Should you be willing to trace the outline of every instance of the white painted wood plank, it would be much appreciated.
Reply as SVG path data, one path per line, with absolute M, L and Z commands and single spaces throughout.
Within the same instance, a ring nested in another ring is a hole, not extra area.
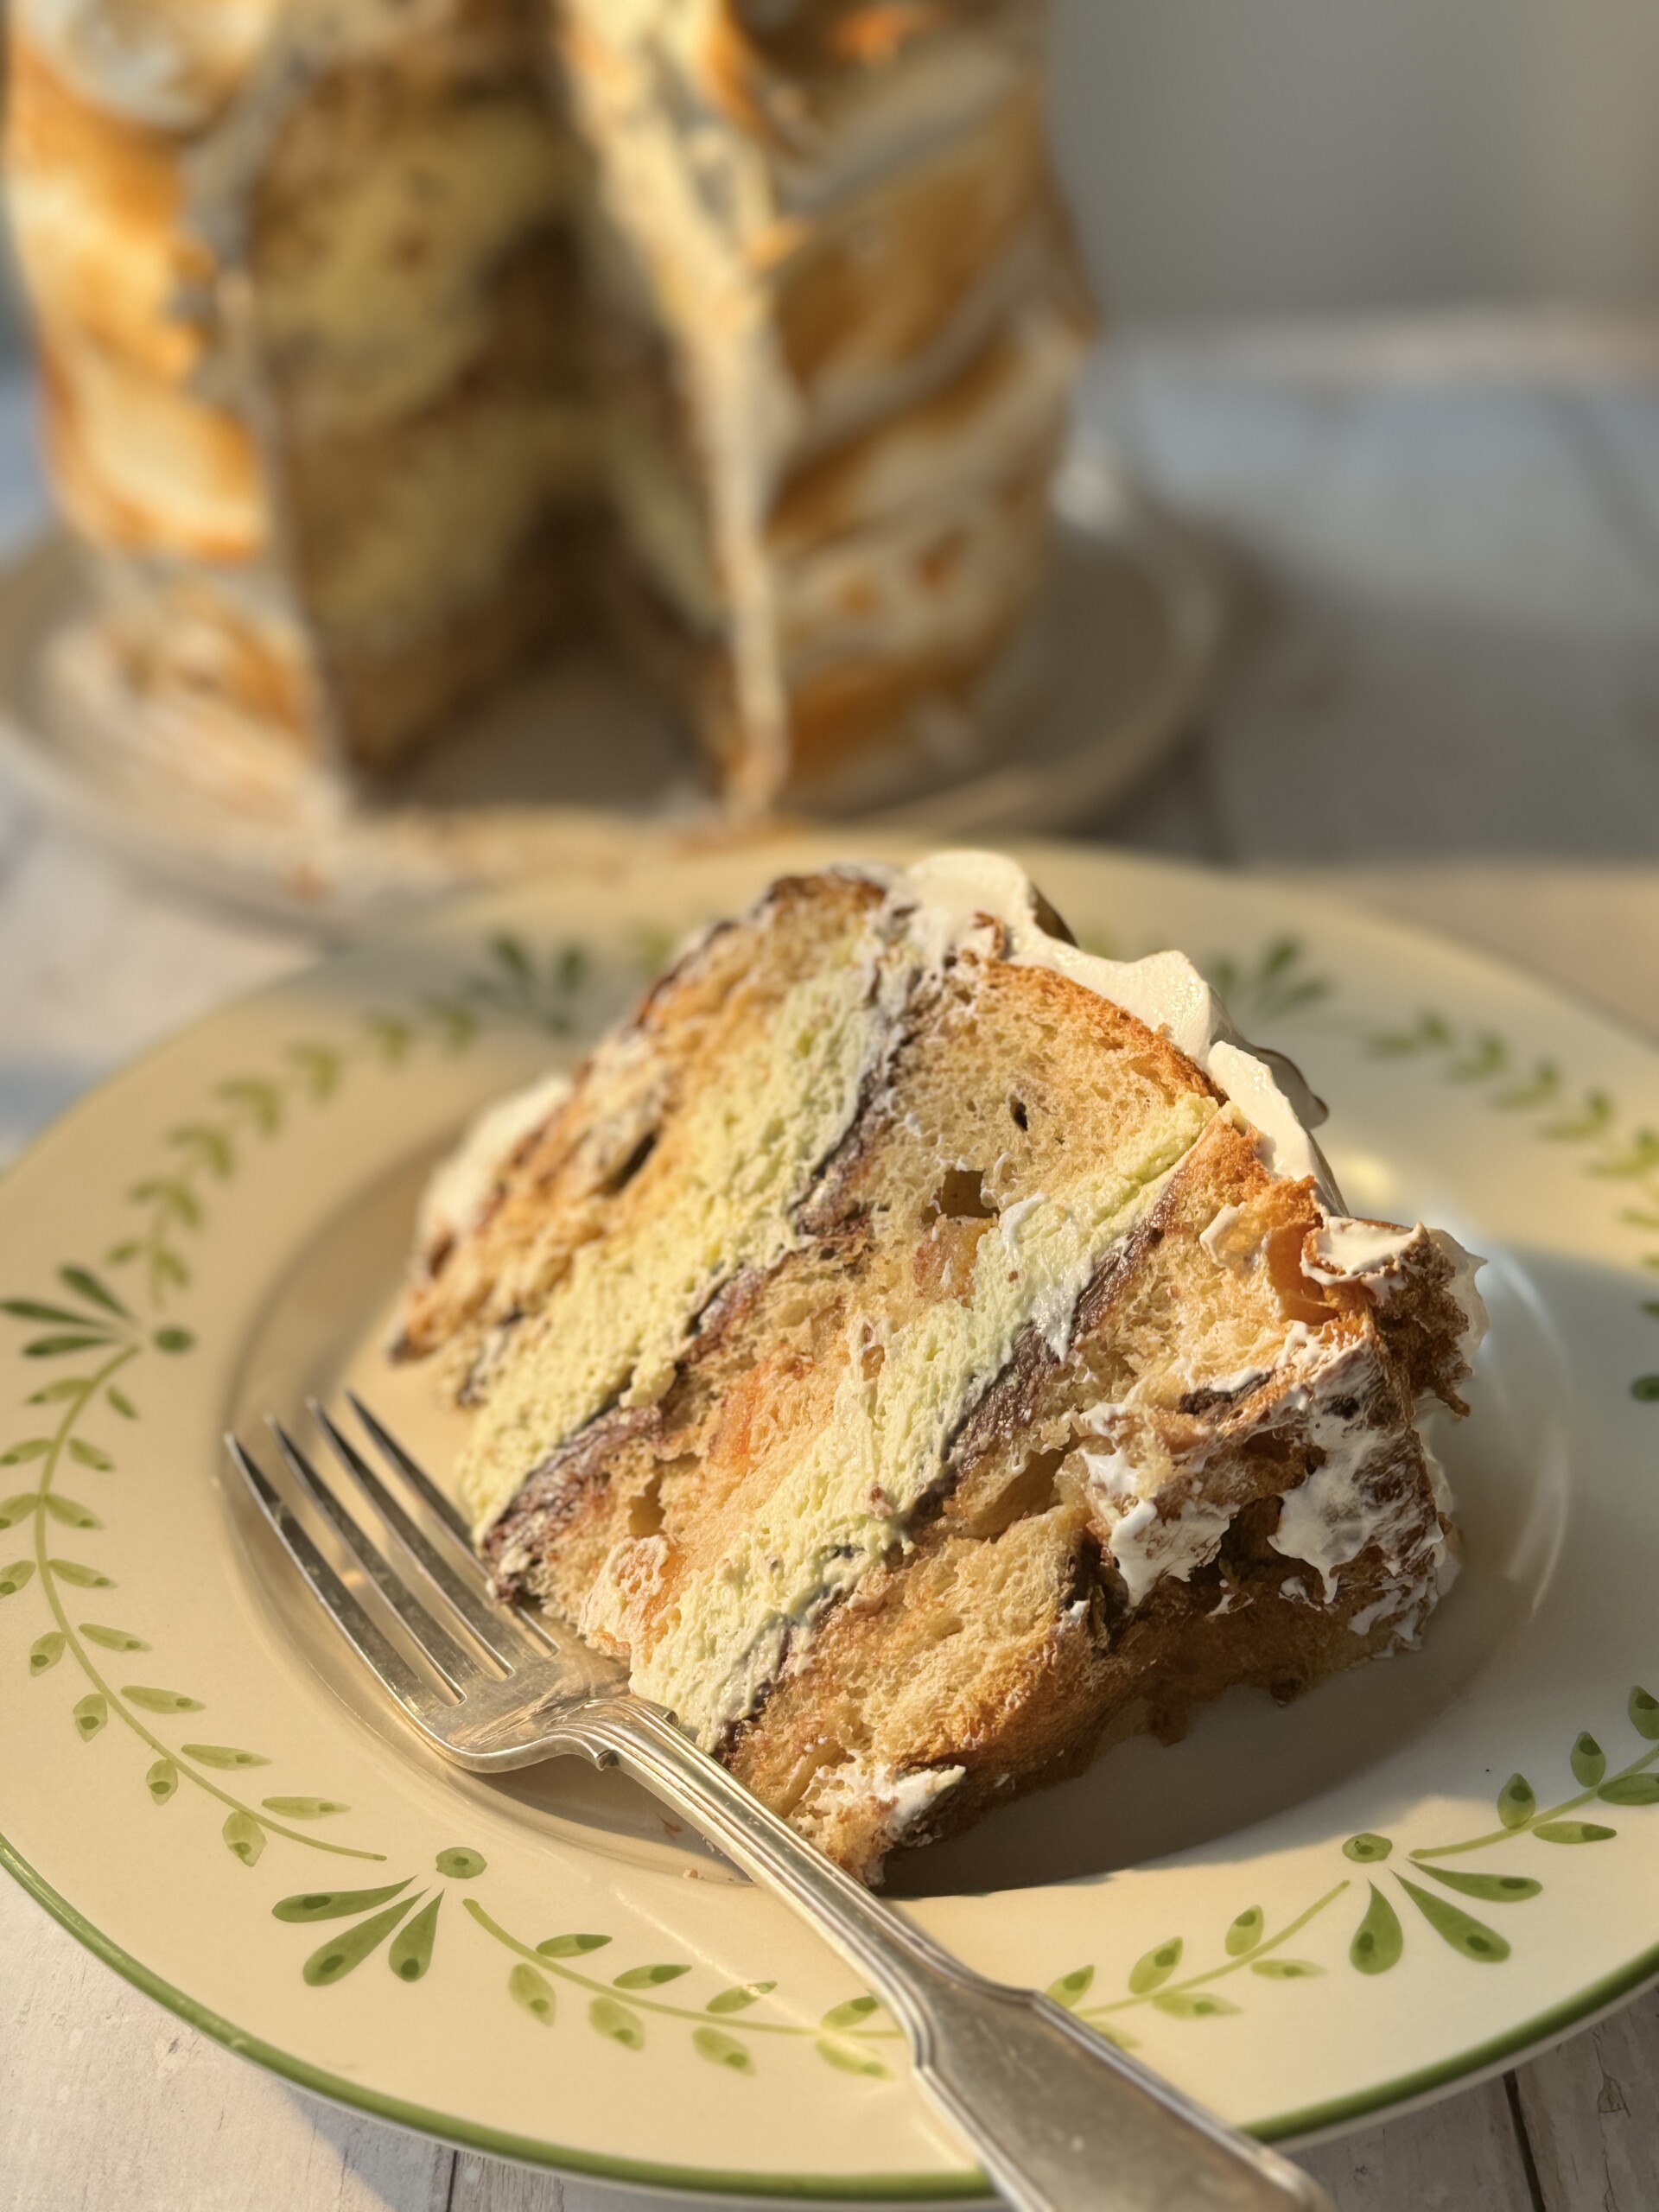
M 524 2167 L 464 2153 L 458 2158 L 448 2212 L 639 2212 L 648 2201 L 637 2191 L 578 2179 L 563 2179 Z M 698 2199 L 702 2212 L 744 2212 L 739 2200 Z
M 0 803 L 0 1151 L 1 1162 L 84 1089 L 161 1038 L 229 999 L 303 964 L 316 955 L 316 941 L 304 933 L 198 906 L 118 869 L 104 855 L 19 810 L 8 816 Z
M 1500 2080 L 1389 2123 L 1306 2152 L 1299 2161 L 1332 2194 L 1339 2212 L 1528 2212 L 1532 2202 L 1524 2160 L 1503 2085 Z M 1572 2212 L 1589 2212 L 1588 2202 L 1575 2202 Z
M 575 2184 L 562 2184 L 556 2177 L 493 2159 L 462 2153 L 457 2160 L 448 2212 L 602 2212 L 591 2194 Z M 613 2202 L 626 2202 L 629 2212 L 639 2212 L 641 2199 L 617 2200 L 613 2194 Z
M 7 2212 L 445 2212 L 454 2154 L 440 2145 L 337 2110 L 298 2093 L 214 2044 L 127 1984 L 86 1952 L 9 1878 L 0 1877 L 0 1955 L 7 1962 L 0 2002 L 0 2202 Z
M 1659 2202 L 1659 1993 L 1655 1993 L 1522 2069 L 1516 2080 L 1521 2108 L 1533 2150 L 1545 2212 L 1651 2212 Z
M 1649 707 L 1659 652 L 1653 562 L 1639 550 L 1659 519 L 1659 469 L 1642 474 L 1605 464 L 1612 420 L 1629 443 L 1630 415 L 1659 420 L 1653 391 L 1631 385 L 1623 414 L 1525 369 L 1479 382 L 1266 372 L 1199 343 L 1139 341 L 1107 358 L 1090 391 L 1088 416 L 1116 436 L 1155 489 L 1243 549 L 1264 605 L 1217 709 L 1217 777 L 1235 850 L 1247 861 L 1484 854 L 1616 854 L 1651 861 L 1659 810 L 1659 756 Z

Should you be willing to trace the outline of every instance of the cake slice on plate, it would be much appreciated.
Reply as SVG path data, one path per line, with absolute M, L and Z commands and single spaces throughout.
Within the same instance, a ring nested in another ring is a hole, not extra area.
M 957 853 L 903 871 L 854 866 L 777 883 L 747 916 L 709 931 L 557 1096 L 545 1090 L 494 1122 L 429 1205 L 402 1319 L 401 1351 L 432 1359 L 474 1421 L 459 1476 L 480 1548 L 504 1589 L 538 1598 L 629 1664 L 632 1681 L 834 1858 L 873 1880 L 889 1851 L 959 1827 L 1016 1792 L 1077 1770 L 1103 1742 L 1146 1729 L 1176 1736 L 1197 1705 L 1239 1682 L 1287 1694 L 1413 1640 L 1456 1570 L 1450 1497 L 1421 1430 L 1428 1404 L 1452 1407 L 1484 1321 L 1469 1257 L 1443 1232 L 1348 1220 L 1306 1128 L 1312 1106 L 1294 1072 L 1244 1048 L 1198 975 L 1179 953 L 1123 965 L 1083 953 L 1011 862 Z

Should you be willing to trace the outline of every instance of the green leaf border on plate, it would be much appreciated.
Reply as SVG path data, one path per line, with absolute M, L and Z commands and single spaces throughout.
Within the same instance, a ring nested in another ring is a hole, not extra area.
M 360 1065 L 400 1067 L 423 1047 L 449 1058 L 466 1052 L 492 1021 L 560 1036 L 574 1033 L 595 962 L 579 941 L 538 954 L 516 934 L 495 933 L 480 969 L 401 1012 L 366 1011 L 347 1039 L 294 1041 L 274 1068 L 222 1078 L 202 1111 L 165 1132 L 162 1163 L 126 1192 L 138 1223 L 103 1254 L 102 1268 L 66 1261 L 48 1294 L 0 1299 L 0 1313 L 27 1327 L 18 1354 L 32 1365 L 92 1357 L 29 1391 L 28 1406 L 60 1408 L 48 1433 L 22 1435 L 0 1452 L 0 1466 L 35 1470 L 35 1484 L 0 1507 L 4 1527 L 29 1528 L 34 1552 L 0 1569 L 0 1602 L 36 1583 L 52 1624 L 29 1645 L 30 1670 L 44 1675 L 69 1656 L 86 1686 L 70 1717 L 83 1742 L 99 1738 L 113 1716 L 153 1755 L 143 1778 L 152 1803 L 165 1808 L 185 1781 L 223 1808 L 222 1845 L 251 1869 L 271 1838 L 340 1857 L 384 1863 L 387 1855 L 291 1825 L 349 1811 L 333 1796 L 274 1794 L 251 1806 L 212 1776 L 268 1763 L 259 1752 L 200 1741 L 168 1745 L 143 1719 L 205 1710 L 188 1692 L 111 1683 L 88 1651 L 147 1649 L 131 1632 L 69 1619 L 62 1588 L 114 1588 L 112 1577 L 48 1551 L 48 1523 L 96 1533 L 103 1518 L 57 1487 L 62 1464 L 118 1480 L 120 1435 L 95 1423 L 142 1420 L 142 1362 L 189 1355 L 196 1335 L 172 1314 L 192 1285 L 191 1243 L 211 1229 L 213 1193 L 305 1110 L 327 1106 Z M 461 1901 L 472 1923 L 515 1957 L 505 1987 L 531 2023 L 555 2025 L 557 1980 L 584 1991 L 588 2026 L 630 2055 L 646 2048 L 652 2018 L 677 2024 L 699 2056 L 741 2079 L 766 2037 L 807 2043 L 840 2074 L 874 2080 L 892 2073 L 878 2046 L 903 2041 L 872 1996 L 851 1998 L 814 2024 L 770 2017 L 771 1980 L 721 1987 L 697 2006 L 652 1993 L 693 1972 L 683 1961 L 647 1961 L 601 1978 L 570 1963 L 610 1944 L 608 1935 L 559 1936 L 526 1945 L 469 1895 Z M 1445 1891 L 1488 1906 L 1531 1902 L 1548 1885 L 1534 1873 L 1447 1869 L 1441 1861 L 1522 1841 L 1560 1847 L 1612 1839 L 1608 1822 L 1569 1817 L 1592 1803 L 1628 1810 L 1659 1804 L 1659 1700 L 1640 1687 L 1627 1700 L 1627 1719 L 1648 1749 L 1608 1776 L 1599 1738 L 1582 1730 L 1565 1758 L 1579 1789 L 1543 1808 L 1519 1773 L 1497 1795 L 1498 1827 L 1452 1843 L 1416 1846 L 1383 1875 L 1425 1928 L 1471 1964 L 1503 1964 L 1512 1945 Z M 1522 1068 L 1499 1033 L 1461 1031 L 1431 1010 L 1407 1027 L 1367 1033 L 1376 1057 L 1421 1058 L 1494 1110 L 1528 1117 L 1540 1141 L 1580 1148 L 1585 1175 L 1620 1187 L 1622 1224 L 1651 1235 L 1641 1262 L 1659 1273 L 1659 1132 L 1628 1126 L 1605 1090 L 1573 1087 L 1553 1061 Z M 1215 1985 L 1247 1971 L 1264 1983 L 1313 1980 L 1329 1967 L 1283 1949 L 1351 1891 L 1345 1873 L 1274 1930 L 1259 1905 L 1245 1905 L 1217 1935 L 1216 1961 L 1177 1975 L 1203 1948 L 1183 1935 L 1166 1937 L 1135 1963 L 1124 1994 L 1084 2002 L 1099 1986 L 1092 1962 L 1054 1979 L 1049 1993 L 1105 2036 L 1133 2049 L 1121 2016 L 1141 2007 L 1185 2022 L 1226 2017 L 1240 2007 Z M 301 1962 L 306 1982 L 332 1988 L 381 1949 L 399 1980 L 422 1981 L 433 1963 L 446 1890 L 485 1872 L 480 1853 L 449 1846 L 434 1859 L 439 1887 L 410 1888 L 414 1878 L 367 1891 L 298 1893 L 270 1909 L 278 1920 L 344 1918 L 348 1923 Z M 1250 962 L 1209 963 L 1218 989 L 1252 1024 L 1290 1020 L 1331 1003 L 1331 982 L 1311 969 L 1300 939 L 1279 936 Z M 1391 1896 L 1372 1880 L 1347 1953 L 1350 1967 L 1371 1978 L 1395 1970 L 1411 1946 Z M 1351 1862 L 1383 1866 L 1395 1840 L 1368 1831 L 1340 1847 Z M 1659 1372 L 1631 1383 L 1639 1402 L 1659 1402 Z M 661 949 L 653 944 L 641 967 L 654 973 Z

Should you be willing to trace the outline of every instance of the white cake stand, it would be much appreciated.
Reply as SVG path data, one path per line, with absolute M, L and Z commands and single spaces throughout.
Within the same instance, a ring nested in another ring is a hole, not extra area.
M 696 781 L 684 748 L 659 715 L 612 665 L 565 656 L 471 715 L 461 741 L 437 747 L 374 804 L 350 798 L 308 772 L 264 783 L 213 774 L 211 761 L 147 728 L 127 696 L 66 662 L 61 643 L 86 591 L 72 545 L 56 531 L 41 537 L 0 574 L 0 748 L 40 802 L 99 841 L 172 880 L 258 912 L 346 930 L 447 893 L 542 875 L 639 864 L 643 845 L 678 850 L 769 834 L 725 822 Z M 1092 443 L 1073 451 L 1055 487 L 1062 547 L 1039 655 L 1043 673 L 974 740 L 945 729 L 932 750 L 825 794 L 791 817 L 870 836 L 904 831 L 956 841 L 1075 828 L 1099 821 L 1175 744 L 1210 684 L 1226 631 L 1225 596 L 1211 552 L 1134 489 L 1108 453 Z

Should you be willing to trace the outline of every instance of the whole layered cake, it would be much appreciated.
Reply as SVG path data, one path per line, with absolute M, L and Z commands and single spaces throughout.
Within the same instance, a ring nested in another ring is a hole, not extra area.
M 1238 1683 L 1286 1695 L 1414 1642 L 1457 1570 L 1451 1498 L 1422 1428 L 1427 1408 L 1452 1408 L 1484 1322 L 1471 1258 L 1443 1231 L 1348 1218 L 1307 1128 L 1315 1112 L 1294 1070 L 1243 1045 L 1207 986 L 1179 953 L 1122 965 L 1082 951 L 1011 862 L 949 854 L 906 871 L 852 866 L 778 882 L 749 913 L 703 935 L 578 1073 L 498 1108 L 433 1185 L 423 1211 L 397 1348 L 433 1363 L 474 1423 L 457 1479 L 500 1588 L 550 1605 L 830 1856 L 871 1880 L 893 1847 L 927 1840 L 1139 1731 L 1179 1735 L 1194 1707 Z
M 220 752 L 385 769 L 451 721 L 457 708 L 551 641 L 604 632 L 657 676 L 729 794 L 755 806 L 867 753 L 971 724 L 1019 662 L 1049 542 L 1047 489 L 1090 319 L 1045 144 L 1043 0 L 25 0 L 10 9 L 10 200 L 40 335 L 53 474 L 66 515 L 92 554 L 101 609 L 92 638 L 119 687 L 152 717 Z

